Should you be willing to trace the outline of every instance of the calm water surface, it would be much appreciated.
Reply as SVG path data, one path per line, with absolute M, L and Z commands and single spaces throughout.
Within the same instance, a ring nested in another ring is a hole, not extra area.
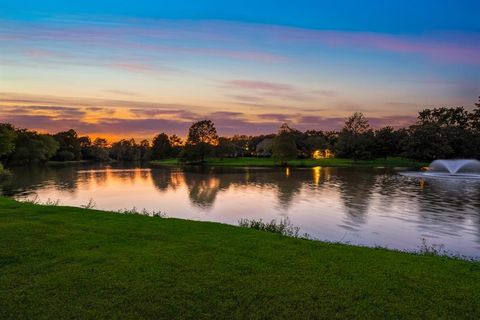
M 14 168 L 15 178 L 0 187 L 1 193 L 20 199 L 37 195 L 41 201 L 60 199 L 60 205 L 83 206 L 93 199 L 98 209 L 116 210 L 133 208 L 163 211 L 170 217 L 238 224 L 239 220 L 243 218 L 267 220 L 289 218 L 294 225 L 315 238 L 371 246 L 382 246 L 406 250 L 418 250 L 424 238 L 428 245 L 442 245 L 451 253 L 480 258 L 480 183 L 473 181 L 425 180 L 400 176 L 396 170 L 379 169 L 321 168 L 301 169 L 227 168 L 157 168 L 117 166 L 82 166 L 27 168 Z

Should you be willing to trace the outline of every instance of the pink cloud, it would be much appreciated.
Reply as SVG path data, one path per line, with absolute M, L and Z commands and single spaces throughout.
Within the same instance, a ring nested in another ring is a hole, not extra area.
M 419 55 L 438 62 L 480 64 L 480 46 L 478 34 L 446 34 L 399 35 L 364 32 L 359 32 L 305 29 L 281 26 L 219 21 L 185 21 L 179 22 L 169 21 L 131 20 L 126 22 L 120 21 L 106 25 L 101 23 L 89 22 L 73 25 L 52 21 L 48 23 L 25 23 L 21 25 L 4 21 L 0 22 L 0 39 L 13 42 L 47 41 L 62 44 L 74 44 L 110 48 L 126 48 L 150 50 L 154 52 L 168 52 L 180 54 L 196 54 L 235 59 L 265 62 L 283 62 L 288 60 L 288 56 L 277 54 L 277 50 L 266 50 L 267 47 L 275 47 L 294 44 L 320 45 L 332 47 L 345 47 L 357 50 L 370 50 Z M 159 45 L 174 40 L 180 45 Z M 256 44 L 260 44 L 261 50 L 250 49 Z M 196 43 L 191 48 L 188 44 Z
M 279 40 L 289 42 L 300 42 L 315 43 L 325 45 L 332 47 L 347 47 L 355 49 L 372 50 L 377 50 L 398 53 L 404 53 L 421 55 L 439 62 L 480 64 L 480 44 L 476 41 L 472 41 L 465 43 L 454 43 L 427 36 L 405 36 L 363 32 L 328 31 L 322 30 L 310 30 L 290 28 L 289 29 L 272 27 L 268 29 L 272 36 Z
M 218 30 L 212 32 L 201 27 L 197 28 L 194 22 L 190 29 L 175 27 L 175 23 L 161 21 L 153 25 L 142 25 L 119 23 L 113 23 L 108 25 L 91 23 L 72 26 L 53 22 L 49 24 L 37 24 L 33 23 L 18 25 L 6 22 L 0 22 L 0 39 L 20 43 L 33 43 L 46 42 L 67 48 L 73 45 L 86 46 L 90 49 L 94 47 L 111 49 L 127 49 L 149 51 L 155 53 L 163 53 L 212 56 L 240 60 L 246 60 L 264 62 L 283 62 L 288 59 L 281 55 L 272 53 L 262 50 L 255 50 L 239 48 L 231 48 L 230 44 L 238 42 L 229 35 Z M 184 44 L 191 40 L 200 42 L 194 46 L 165 44 L 159 44 L 169 40 L 179 40 Z M 224 47 L 211 47 L 212 43 L 221 42 Z M 40 49 L 31 49 L 32 53 L 36 51 L 40 52 Z M 35 54 L 30 57 L 41 57 Z M 41 55 L 42 58 L 48 57 Z
M 231 87 L 251 90 L 278 91 L 282 92 L 287 91 L 295 91 L 294 87 L 290 85 L 286 84 L 270 82 L 261 81 L 239 80 L 232 80 L 227 82 L 224 84 Z
M 221 87 L 229 90 L 242 91 L 249 93 L 247 94 L 228 94 L 229 97 L 232 97 L 236 100 L 250 102 L 261 101 L 269 97 L 279 97 L 295 101 L 318 100 L 319 98 L 330 97 L 334 97 L 338 94 L 332 90 L 324 90 L 320 89 L 316 90 L 306 90 L 289 84 L 265 81 L 248 80 L 240 79 L 233 80 L 222 82 Z
M 133 137 L 150 138 L 160 132 L 185 136 L 192 122 L 204 119 L 209 119 L 213 120 L 220 135 L 231 136 L 235 134 L 245 134 L 250 135 L 274 133 L 283 122 L 287 122 L 292 126 L 303 131 L 311 129 L 322 130 L 338 130 L 342 128 L 346 119 L 342 117 L 332 117 L 299 113 L 292 115 L 286 115 L 279 113 L 263 114 L 253 117 L 241 112 L 221 111 L 203 114 L 182 110 L 152 110 L 132 109 L 131 111 L 136 113 L 137 118 L 101 117 L 92 123 L 83 118 L 87 111 L 92 111 L 92 107 L 83 108 L 79 107 L 28 105 L 28 106 L 2 107 L 0 114 L 0 122 L 8 122 L 16 126 L 53 133 L 73 128 L 81 134 L 102 134 L 126 137 Z M 399 128 L 414 124 L 415 116 L 401 116 L 397 115 L 382 117 L 370 117 L 366 116 L 372 127 L 376 128 L 387 125 Z M 38 111 L 50 111 L 45 114 L 37 114 Z
M 260 114 L 256 116 L 260 119 L 269 121 L 274 122 L 290 122 L 292 117 L 293 116 L 285 114 L 277 113 L 267 113 L 263 114 Z

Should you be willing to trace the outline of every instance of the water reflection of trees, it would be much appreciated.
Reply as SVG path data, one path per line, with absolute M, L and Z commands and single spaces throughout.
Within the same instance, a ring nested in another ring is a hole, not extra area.
M 276 172 L 275 177 L 271 177 L 275 180 L 268 183 L 272 185 L 276 183 L 276 188 L 278 201 L 281 208 L 285 210 L 289 208 L 294 199 L 300 192 L 302 185 L 308 180 L 305 180 L 306 172 L 299 171 L 291 172 L 286 171 L 285 173 L 280 172 Z
M 223 187 L 221 184 L 221 180 L 217 177 L 208 175 L 199 177 L 192 178 L 192 174 L 190 173 L 185 175 L 189 192 L 189 197 L 192 203 L 197 206 L 203 208 L 207 208 L 212 207 L 215 201 L 217 195 L 219 191 L 223 188 L 228 188 L 229 183 L 224 183 L 227 181 L 223 181 Z
M 47 186 L 51 186 L 59 190 L 63 190 L 73 193 L 77 190 L 79 180 L 78 177 L 78 167 L 72 166 L 63 166 L 59 167 L 53 166 L 27 166 L 25 167 L 20 167 L 12 168 L 13 173 L 13 177 L 5 182 L 1 185 L 2 193 L 7 196 L 12 196 L 20 193 L 25 194 L 35 193 L 40 188 Z
M 365 223 L 366 215 L 368 211 L 371 197 L 376 181 L 376 177 L 374 173 L 369 170 L 351 169 L 346 169 L 337 173 L 338 187 L 339 194 L 345 208 L 346 214 L 343 220 L 343 225 L 340 226 L 351 231 L 357 231 L 359 226 Z
M 246 169 L 218 168 L 214 170 L 207 168 L 185 168 L 182 172 L 177 168 L 162 168 L 152 170 L 152 179 L 158 190 L 165 191 L 170 188 L 174 189 L 184 184 L 188 190 L 190 200 L 193 205 L 203 208 L 207 208 L 212 207 L 219 192 L 227 190 L 232 186 L 241 187 L 249 185 L 260 187 L 268 187 L 276 190 L 279 204 L 283 208 L 288 208 L 305 181 L 305 174 L 297 175 L 297 173 L 288 175 L 283 171 L 266 169 L 262 170 Z
M 286 171 L 278 169 L 190 168 L 163 168 L 148 170 L 136 168 L 127 170 L 122 166 L 118 168 L 94 167 L 81 166 L 52 167 L 50 166 L 14 168 L 14 178 L 3 184 L 2 191 L 5 195 L 26 194 L 46 187 L 74 193 L 79 187 L 93 185 L 99 186 L 117 183 L 133 183 L 139 179 L 146 181 L 151 180 L 159 192 L 184 188 L 192 204 L 203 209 L 212 207 L 220 193 L 234 187 L 238 192 L 256 190 L 274 193 L 280 209 L 287 211 L 301 192 L 303 201 L 331 195 L 339 197 L 344 209 L 341 227 L 350 230 L 358 230 L 365 222 L 370 207 L 384 211 L 385 216 L 392 212 L 392 217 L 404 220 L 415 224 L 426 234 L 448 234 L 461 236 L 468 232 L 480 237 L 480 184 L 461 181 L 429 180 L 423 182 L 381 170 L 318 168 Z

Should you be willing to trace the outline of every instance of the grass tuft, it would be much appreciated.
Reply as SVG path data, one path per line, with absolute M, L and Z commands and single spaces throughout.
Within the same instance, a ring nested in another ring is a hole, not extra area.
M 124 209 L 116 211 L 118 213 L 126 215 L 138 215 L 154 217 L 163 218 L 167 218 L 167 214 L 165 212 L 159 211 L 150 211 L 146 209 L 145 208 L 141 210 L 137 210 L 135 206 L 131 209 Z
M 248 228 L 275 233 L 285 236 L 296 238 L 303 238 L 308 239 L 311 237 L 306 233 L 302 235 L 299 234 L 300 228 L 293 225 L 288 217 L 279 221 L 274 219 L 269 222 L 265 222 L 261 219 L 239 219 L 239 226 L 241 227 Z

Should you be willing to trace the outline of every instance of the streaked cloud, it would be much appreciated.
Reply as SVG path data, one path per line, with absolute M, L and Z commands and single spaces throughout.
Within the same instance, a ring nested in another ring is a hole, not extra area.
M 114 136 L 150 137 L 161 131 L 184 135 L 191 122 L 207 118 L 214 120 L 220 133 L 226 135 L 238 133 L 253 134 L 274 132 L 283 121 L 301 130 L 312 129 L 339 129 L 347 116 L 356 111 L 363 111 L 374 126 L 389 125 L 399 127 L 412 123 L 421 107 L 442 104 L 464 104 L 475 101 L 480 81 L 480 36 L 477 32 L 438 30 L 402 33 L 379 30 L 304 28 L 281 25 L 219 20 L 172 20 L 94 16 L 51 16 L 28 19 L 3 18 L 0 22 L 0 38 L 2 45 L 0 65 L 6 72 L 0 81 L 4 92 L 0 92 L 0 121 L 10 121 L 19 126 L 52 132 L 61 129 L 76 128 L 82 133 L 107 134 Z
M 242 101 L 252 102 L 265 100 L 268 97 L 279 97 L 286 99 L 297 101 L 313 100 L 325 97 L 334 97 L 338 94 L 332 90 L 326 90 L 318 89 L 312 90 L 300 88 L 300 87 L 285 83 L 239 79 L 224 81 L 220 86 L 221 87 L 228 90 L 228 92 L 233 91 L 239 93 L 232 95 L 234 99 Z M 231 98 L 232 94 L 228 94 Z
M 185 136 L 190 125 L 195 121 L 206 119 L 213 120 L 220 134 L 230 136 L 236 134 L 266 134 L 275 132 L 282 123 L 286 122 L 297 129 L 304 130 L 312 129 L 323 130 L 339 130 L 343 125 L 346 118 L 311 115 L 302 113 L 288 114 L 265 114 L 251 115 L 240 112 L 220 111 L 209 113 L 198 114 L 185 110 L 137 109 L 126 109 L 133 117 L 108 116 L 102 114 L 99 109 L 92 107 L 36 106 L 38 105 L 10 106 L 0 105 L 0 122 L 7 122 L 19 127 L 24 127 L 40 131 L 53 133 L 73 128 L 81 134 L 100 135 L 105 135 L 113 139 L 128 137 L 143 138 L 150 138 L 160 132 L 165 132 Z M 414 123 L 415 117 L 401 116 L 392 116 L 383 118 L 368 117 L 373 127 L 388 125 L 399 127 Z

